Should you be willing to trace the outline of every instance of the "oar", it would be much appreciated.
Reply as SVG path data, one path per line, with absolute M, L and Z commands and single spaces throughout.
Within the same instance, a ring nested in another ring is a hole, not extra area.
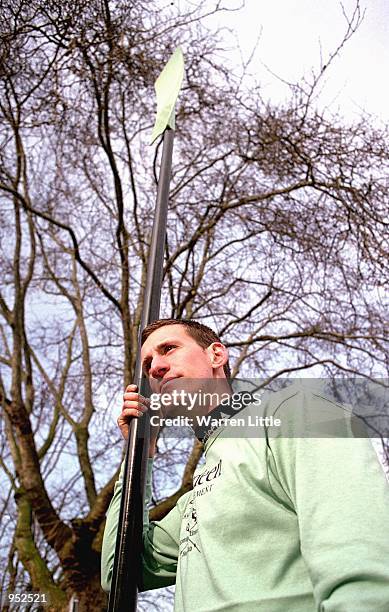
M 131 612 L 136 610 L 138 586 L 141 577 L 142 524 L 145 477 L 149 445 L 149 417 L 145 415 L 142 419 L 132 419 L 126 448 L 122 495 L 108 612 Z M 166 225 L 175 123 L 175 105 L 180 89 L 184 73 L 184 61 L 181 49 L 177 48 L 162 71 L 155 84 L 157 99 L 157 115 L 152 134 L 151 144 L 163 133 L 163 146 L 155 212 L 149 255 L 142 318 L 139 333 L 139 340 L 143 328 L 159 316 Z M 134 380 L 143 396 L 148 392 L 147 384 L 142 374 L 139 342 Z

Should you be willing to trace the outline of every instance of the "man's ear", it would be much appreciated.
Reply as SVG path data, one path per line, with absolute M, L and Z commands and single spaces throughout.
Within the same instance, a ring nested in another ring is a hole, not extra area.
M 206 349 L 209 355 L 211 362 L 213 368 L 216 369 L 223 366 L 227 363 L 228 359 L 228 349 L 220 342 L 214 342 Z

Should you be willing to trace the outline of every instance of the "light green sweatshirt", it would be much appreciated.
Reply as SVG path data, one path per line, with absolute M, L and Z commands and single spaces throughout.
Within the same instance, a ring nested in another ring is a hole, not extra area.
M 216 430 L 205 443 L 205 465 L 198 467 L 193 480 L 193 490 L 182 496 L 168 515 L 161 521 L 149 524 L 145 512 L 143 568 L 143 590 L 176 584 L 175 612 L 389 612 L 389 487 L 370 440 L 362 438 L 294 438 L 281 436 L 274 428 L 269 437 L 235 437 L 228 425 Z M 314 405 L 315 414 L 331 415 L 334 405 L 318 395 L 290 389 L 272 395 L 266 412 L 287 419 L 293 414 L 305 415 Z M 102 586 L 108 592 L 111 580 L 121 491 L 120 478 L 108 511 L 102 554 Z M 151 460 L 150 460 L 148 493 L 150 497 Z

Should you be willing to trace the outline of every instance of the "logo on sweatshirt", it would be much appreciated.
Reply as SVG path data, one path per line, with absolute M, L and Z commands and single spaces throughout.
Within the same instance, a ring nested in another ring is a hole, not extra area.
M 191 551 L 195 550 L 202 553 L 198 541 L 198 512 L 194 502 L 196 498 L 210 492 L 214 484 L 215 479 L 221 476 L 222 470 L 222 460 L 220 459 L 217 465 L 211 468 L 207 468 L 200 473 L 195 475 L 193 479 L 193 492 L 186 508 L 183 518 L 183 524 L 185 521 L 185 531 L 180 541 L 180 556 L 188 555 Z
M 180 539 L 180 556 L 184 556 L 188 554 L 193 550 L 197 550 L 200 554 L 201 552 L 200 548 L 197 542 L 198 525 L 197 518 L 197 511 L 194 505 L 194 497 L 192 496 L 188 504 L 187 509 L 183 517 L 186 521 L 185 533 L 184 537 Z
M 222 459 L 220 459 L 219 463 L 211 469 L 207 469 L 201 473 L 194 476 L 193 481 L 193 489 L 202 485 L 207 484 L 219 477 L 221 474 L 222 463 Z

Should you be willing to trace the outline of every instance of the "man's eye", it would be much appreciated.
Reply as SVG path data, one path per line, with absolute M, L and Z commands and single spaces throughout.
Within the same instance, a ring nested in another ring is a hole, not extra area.
M 166 345 L 165 348 L 165 352 L 167 352 L 172 349 L 175 348 L 175 345 Z

